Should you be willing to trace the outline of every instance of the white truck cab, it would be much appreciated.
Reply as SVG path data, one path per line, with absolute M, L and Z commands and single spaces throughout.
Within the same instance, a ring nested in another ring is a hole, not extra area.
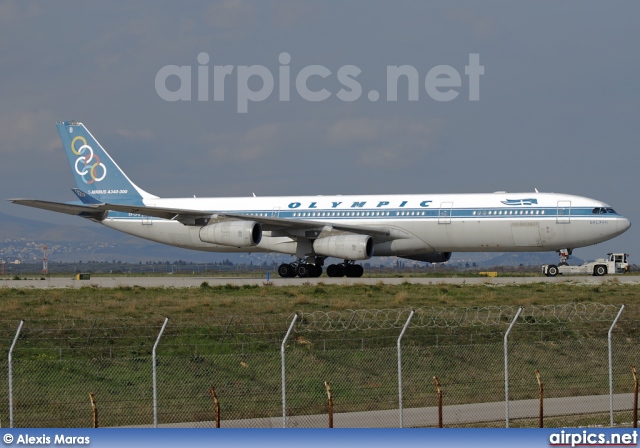
M 602 276 L 608 274 L 621 274 L 629 271 L 629 265 L 627 260 L 629 255 L 624 253 L 609 253 L 607 259 L 602 258 L 591 262 L 587 262 L 579 266 L 570 266 L 566 264 L 554 265 L 542 265 L 542 273 L 549 277 L 554 277 L 559 274 L 561 275 L 568 274 L 588 274 L 596 276 Z

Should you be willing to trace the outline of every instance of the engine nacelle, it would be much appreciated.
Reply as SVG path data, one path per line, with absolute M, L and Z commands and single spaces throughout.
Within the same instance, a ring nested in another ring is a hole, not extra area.
M 438 252 L 434 253 L 430 253 L 418 255 L 410 256 L 405 256 L 401 258 L 404 258 L 419 261 L 433 263 L 440 263 L 449 261 L 451 257 L 452 253 L 450 252 Z
M 374 243 L 372 237 L 367 235 L 340 235 L 316 239 L 313 244 L 313 248 L 316 254 L 349 260 L 365 260 L 373 257 L 373 249 Z
M 249 221 L 225 221 L 218 223 L 204 226 L 200 229 L 199 234 L 200 240 L 203 242 L 222 245 L 238 247 L 249 247 L 254 246 L 260 243 L 262 236 L 262 231 L 260 223 Z

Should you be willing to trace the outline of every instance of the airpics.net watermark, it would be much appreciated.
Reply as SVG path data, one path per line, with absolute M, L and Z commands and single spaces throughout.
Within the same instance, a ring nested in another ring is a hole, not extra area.
M 277 76 L 268 68 L 262 65 L 217 65 L 209 66 L 210 58 L 206 52 L 200 52 L 197 57 L 198 65 L 194 75 L 192 66 L 165 65 L 157 73 L 155 79 L 155 91 L 164 101 L 210 101 L 225 101 L 225 82 L 235 80 L 237 113 L 248 113 L 249 103 L 265 101 L 270 98 L 277 86 L 277 97 L 279 101 L 291 101 L 292 84 L 299 98 L 312 102 L 324 101 L 333 96 L 344 102 L 354 102 L 363 96 L 363 87 L 357 78 L 363 71 L 355 65 L 344 65 L 334 72 L 323 65 L 307 65 L 293 75 L 290 71 L 291 55 L 285 51 L 279 54 Z M 386 102 L 399 102 L 399 86 L 406 91 L 406 101 L 419 101 L 421 97 L 421 83 L 429 99 L 439 102 L 448 102 L 457 98 L 463 85 L 463 78 L 457 69 L 449 65 L 435 65 L 422 77 L 417 69 L 410 65 L 386 66 Z M 468 78 L 468 101 L 480 101 L 480 76 L 484 74 L 484 66 L 480 65 L 478 53 L 470 53 L 468 65 L 464 66 L 464 73 Z M 368 101 L 375 102 L 381 99 L 379 90 L 373 89 L 366 93 Z M 337 92 L 331 92 L 328 88 L 333 75 L 341 87 Z M 210 96 L 210 79 L 213 85 Z

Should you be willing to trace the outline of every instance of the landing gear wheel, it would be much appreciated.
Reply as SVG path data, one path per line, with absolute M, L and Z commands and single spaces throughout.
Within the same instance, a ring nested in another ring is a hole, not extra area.
M 310 268 L 310 272 L 309 277 L 317 278 L 321 276 L 322 274 L 322 267 L 317 265 L 308 265 Z
M 603 265 L 598 265 L 594 267 L 594 271 L 593 275 L 596 276 L 603 276 L 607 274 L 607 267 Z
M 345 260 L 345 262 L 340 264 L 332 264 L 327 267 L 327 275 L 330 277 L 341 277 L 345 276 L 351 278 L 358 278 L 363 276 L 364 269 L 361 265 L 357 265 L 351 261 Z
M 330 277 L 344 277 L 345 273 L 345 271 L 343 265 L 339 265 L 334 264 L 327 266 L 327 275 Z
M 297 268 L 297 273 L 298 277 L 303 278 L 311 277 L 311 267 L 314 265 L 304 264 L 300 264 Z
M 294 267 L 290 264 L 288 264 L 284 263 L 279 266 L 277 271 L 281 278 L 288 278 L 295 277 L 296 273 Z
M 346 275 L 347 277 L 352 278 L 358 278 L 362 276 L 364 271 L 363 267 L 361 265 L 351 264 L 347 264 L 345 267 Z
M 551 266 L 548 266 L 546 275 L 550 277 L 553 277 L 557 276 L 558 272 L 558 267 L 554 265 L 549 265 Z

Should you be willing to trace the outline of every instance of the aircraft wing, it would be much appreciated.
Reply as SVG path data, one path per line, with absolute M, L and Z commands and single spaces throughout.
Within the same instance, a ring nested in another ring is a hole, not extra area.
M 186 225 L 204 225 L 211 220 L 217 221 L 233 219 L 259 222 L 265 231 L 321 231 L 327 227 L 335 230 L 369 235 L 379 240 L 392 239 L 390 229 L 363 226 L 339 224 L 313 220 L 302 220 L 260 216 L 249 214 L 232 213 L 209 211 L 202 211 L 190 209 L 180 209 L 160 207 L 104 203 L 78 205 L 28 199 L 8 199 L 13 203 L 74 215 L 99 219 L 103 219 L 108 211 L 115 211 L 142 215 L 178 221 Z
M 264 225 L 265 230 L 288 229 L 297 229 L 310 230 L 321 229 L 325 227 L 330 227 L 336 230 L 356 233 L 373 236 L 388 237 L 391 233 L 388 229 L 363 226 L 346 225 L 312 220 L 303 220 L 268 217 L 228 213 L 222 213 L 217 216 L 223 216 L 236 219 L 256 221 Z
M 91 218 L 99 220 L 102 220 L 106 214 L 106 210 L 98 209 L 92 206 L 71 204 L 29 199 L 7 199 L 13 203 L 38 208 L 61 213 Z
M 179 221 L 186 225 L 204 225 L 209 220 L 227 220 L 231 219 L 253 221 L 258 222 L 263 225 L 264 230 L 270 231 L 277 230 L 321 230 L 327 226 L 340 231 L 344 231 L 380 237 L 388 237 L 390 233 L 389 229 L 361 226 L 345 225 L 319 221 L 288 219 L 273 217 L 267 217 L 247 214 L 179 209 L 149 206 L 137 206 L 107 203 L 95 206 L 109 210 L 138 214 Z
M 215 214 L 207 211 L 201 211 L 190 209 L 178 209 L 148 206 L 102 203 L 95 206 L 101 209 L 142 215 L 155 217 L 170 220 L 175 220 L 187 225 L 196 225 L 196 220 L 203 220 L 208 220 Z M 205 221 L 201 225 L 207 223 Z

